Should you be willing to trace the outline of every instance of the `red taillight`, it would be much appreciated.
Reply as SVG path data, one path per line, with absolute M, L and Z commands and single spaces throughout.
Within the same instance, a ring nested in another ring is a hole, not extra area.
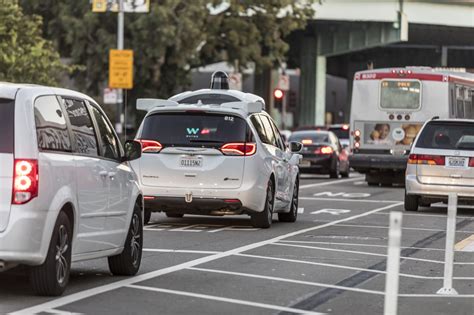
M 408 164 L 412 164 L 433 165 L 445 165 L 445 158 L 444 156 L 434 155 L 411 154 L 410 153 L 408 161 Z
M 15 159 L 14 166 L 13 191 L 12 189 L 12 204 L 24 204 L 28 202 L 38 195 L 39 174 L 38 171 L 38 161 L 29 159 Z
M 225 155 L 244 156 L 250 156 L 256 153 L 256 144 L 254 143 L 226 143 L 228 144 L 224 144 L 221 148 L 221 150 Z
M 142 153 L 159 153 L 163 147 L 162 147 L 161 143 L 157 141 L 151 140 L 138 139 L 137 142 L 138 140 L 141 144 L 142 148 Z
M 322 146 L 324 147 L 316 148 L 314 152 L 316 154 L 332 154 L 333 152 L 333 151 L 332 147 L 326 146 Z
M 469 160 L 469 162 L 468 166 L 470 167 L 474 167 L 474 158 L 471 157 Z

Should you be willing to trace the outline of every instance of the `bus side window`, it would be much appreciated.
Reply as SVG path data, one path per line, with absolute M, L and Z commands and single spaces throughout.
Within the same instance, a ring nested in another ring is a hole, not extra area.
M 455 109 L 456 104 L 455 89 L 454 87 L 451 87 L 450 92 L 450 117 L 452 118 L 456 116 Z

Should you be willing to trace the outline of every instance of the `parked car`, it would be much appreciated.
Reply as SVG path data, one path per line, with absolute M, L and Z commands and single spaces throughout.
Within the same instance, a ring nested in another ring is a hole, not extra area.
M 340 174 L 343 177 L 348 177 L 350 172 L 350 168 L 347 151 L 342 146 L 339 140 L 333 132 L 321 130 L 308 130 L 306 131 L 299 131 L 293 132 L 290 138 L 290 142 L 301 142 L 304 146 L 302 153 L 303 158 L 299 165 L 301 173 L 308 173 L 329 174 L 331 178 L 338 178 Z
M 457 193 L 460 201 L 472 201 L 474 197 L 474 120 L 460 119 L 433 119 L 424 124 L 412 146 L 407 164 L 405 194 L 405 211 L 417 211 L 420 206 L 429 206 L 434 202 L 447 201 L 449 192 Z
M 271 226 L 273 213 L 278 213 L 279 220 L 285 222 L 294 222 L 297 217 L 299 178 L 298 161 L 302 145 L 298 143 L 291 143 L 289 149 L 285 144 L 281 134 L 270 116 L 265 112 L 263 99 L 255 95 L 223 88 L 208 89 L 180 94 L 168 100 L 138 99 L 136 108 L 148 111 L 138 131 L 136 140 L 141 142 L 143 156 L 132 163 L 138 177 L 145 196 L 145 222 L 149 221 L 152 212 L 164 212 L 169 217 L 181 217 L 185 214 L 210 215 L 234 215 L 241 214 L 250 215 L 253 227 L 266 228 Z
M 55 296 L 63 293 L 69 280 L 71 262 L 97 258 L 108 257 L 110 271 L 117 275 L 135 275 L 140 267 L 142 247 L 142 220 L 143 198 L 134 173 L 128 162 L 141 156 L 141 148 L 139 143 L 132 141 L 127 142 L 123 150 L 111 124 L 102 110 L 93 99 L 83 94 L 64 89 L 27 85 L 0 83 L 0 272 L 21 265 L 29 266 L 32 287 L 38 294 Z

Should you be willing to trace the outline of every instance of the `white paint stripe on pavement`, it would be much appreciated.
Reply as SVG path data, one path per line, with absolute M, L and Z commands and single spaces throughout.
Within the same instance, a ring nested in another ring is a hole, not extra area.
M 404 216 L 412 216 L 429 217 L 438 217 L 442 218 L 446 220 L 447 219 L 447 215 L 446 214 L 442 215 L 431 214 L 426 212 L 416 213 L 408 213 L 404 212 L 403 215 Z M 461 216 L 457 215 L 456 218 L 459 219 L 474 219 L 474 216 Z M 389 212 L 381 212 L 376 214 L 380 215 L 388 215 L 391 213 Z
M 304 310 L 289 307 L 285 307 L 274 305 L 262 303 L 248 301 L 217 296 L 204 294 L 195 293 L 184 291 L 166 289 L 137 285 L 128 285 L 127 288 L 131 288 L 136 289 L 156 292 L 176 295 L 185 296 L 203 299 L 209 300 L 229 303 L 242 305 L 279 311 L 300 314 L 304 314 L 321 315 L 327 313 L 322 313 Z
M 222 253 L 219 251 L 207 251 L 189 250 L 185 250 L 165 249 L 157 249 L 145 248 L 147 249 L 143 249 L 143 251 L 148 252 L 153 252 L 172 253 L 180 253 L 199 254 L 213 254 Z
M 397 296 L 405 298 L 412 297 L 416 298 L 423 297 L 442 298 L 447 298 L 451 299 L 456 298 L 474 298 L 474 294 L 463 294 L 451 295 L 431 294 L 400 294 Z
M 336 180 L 332 181 L 328 181 L 317 183 L 312 184 L 300 185 L 299 189 L 303 189 L 317 187 L 326 186 L 341 183 L 350 182 L 358 180 L 364 177 L 358 176 L 360 177 L 355 177 L 353 178 Z
M 181 270 L 219 259 L 277 242 L 280 240 L 327 227 L 340 223 L 356 219 L 370 215 L 377 212 L 400 206 L 403 203 L 398 203 L 378 208 L 370 211 L 324 224 L 295 231 L 266 240 L 246 245 L 230 250 L 216 254 L 207 256 L 169 267 L 157 270 L 140 275 L 97 287 L 89 289 L 65 296 L 12 313 L 13 315 L 18 314 L 23 314 L 40 313 L 45 310 L 55 308 L 81 300 L 93 296 L 116 289 L 139 282 L 154 278 L 166 274 Z
M 387 226 L 369 225 L 365 225 L 345 224 L 336 224 L 333 226 L 350 227 L 373 228 L 376 229 L 386 229 L 390 228 Z M 443 229 L 439 229 L 419 228 L 412 228 L 404 227 L 403 230 L 408 230 L 425 231 L 440 232 L 444 232 L 447 230 Z M 471 231 L 457 230 L 456 233 L 466 233 L 470 234 L 474 233 L 474 231 Z M 313 222 L 328 222 L 326 221 L 316 220 Z
M 286 240 L 282 240 L 279 242 L 290 243 L 311 244 L 333 245 L 353 246 L 368 247 L 373 247 L 386 248 L 389 246 L 385 245 L 363 244 L 359 243 L 351 243 L 333 242 L 311 241 L 296 241 Z M 425 247 L 427 248 L 415 247 L 403 247 L 403 246 L 400 248 L 405 249 L 415 249 L 419 250 L 436 251 L 440 251 L 444 252 L 444 249 L 436 248 L 431 248 Z
M 304 200 L 325 201 L 337 201 L 348 202 L 353 203 L 351 202 L 370 203 L 399 203 L 402 201 L 390 200 L 381 200 L 361 199 L 340 198 L 334 198 L 314 197 L 299 197 L 300 200 Z
M 280 261 L 295 263 L 311 265 L 342 269 L 359 271 L 360 272 L 368 272 L 382 274 L 386 274 L 386 271 L 371 269 L 361 268 L 349 266 L 333 264 L 307 261 L 283 258 L 267 256 L 254 255 L 246 254 L 237 254 L 236 256 L 252 258 L 264 259 Z M 421 279 L 438 280 L 442 280 L 444 277 L 435 277 L 400 273 L 399 275 L 404 277 L 411 278 Z M 474 277 L 466 277 L 461 280 L 474 280 Z
M 188 270 L 194 270 L 198 271 L 216 273 L 230 275 L 234 275 L 243 277 L 247 277 L 261 279 L 276 281 L 292 283 L 326 288 L 337 289 L 348 291 L 363 293 L 373 294 L 378 295 L 384 295 L 384 292 L 372 290 L 350 287 L 328 284 L 298 280 L 288 279 L 284 278 L 267 276 L 245 273 L 218 270 L 214 269 L 196 268 L 188 268 Z

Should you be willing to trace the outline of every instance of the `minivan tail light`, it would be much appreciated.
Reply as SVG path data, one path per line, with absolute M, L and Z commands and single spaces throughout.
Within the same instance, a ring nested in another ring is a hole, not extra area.
M 14 164 L 14 173 L 12 195 L 12 204 L 24 204 L 28 202 L 34 198 L 38 196 L 39 179 L 38 164 L 38 160 L 28 159 L 15 159 Z
M 221 148 L 221 152 L 226 155 L 241 156 L 250 156 L 255 154 L 256 152 L 256 143 L 226 143 L 228 144 L 224 144 Z
M 408 164 L 413 164 L 432 165 L 445 165 L 445 156 L 434 155 L 414 154 L 409 154 Z
M 469 160 L 469 162 L 468 166 L 470 167 L 474 167 L 474 159 L 472 156 Z
M 138 139 L 137 142 L 138 140 L 141 144 L 142 149 L 142 153 L 159 153 L 162 149 L 163 147 L 160 142 L 152 140 L 150 140 Z

